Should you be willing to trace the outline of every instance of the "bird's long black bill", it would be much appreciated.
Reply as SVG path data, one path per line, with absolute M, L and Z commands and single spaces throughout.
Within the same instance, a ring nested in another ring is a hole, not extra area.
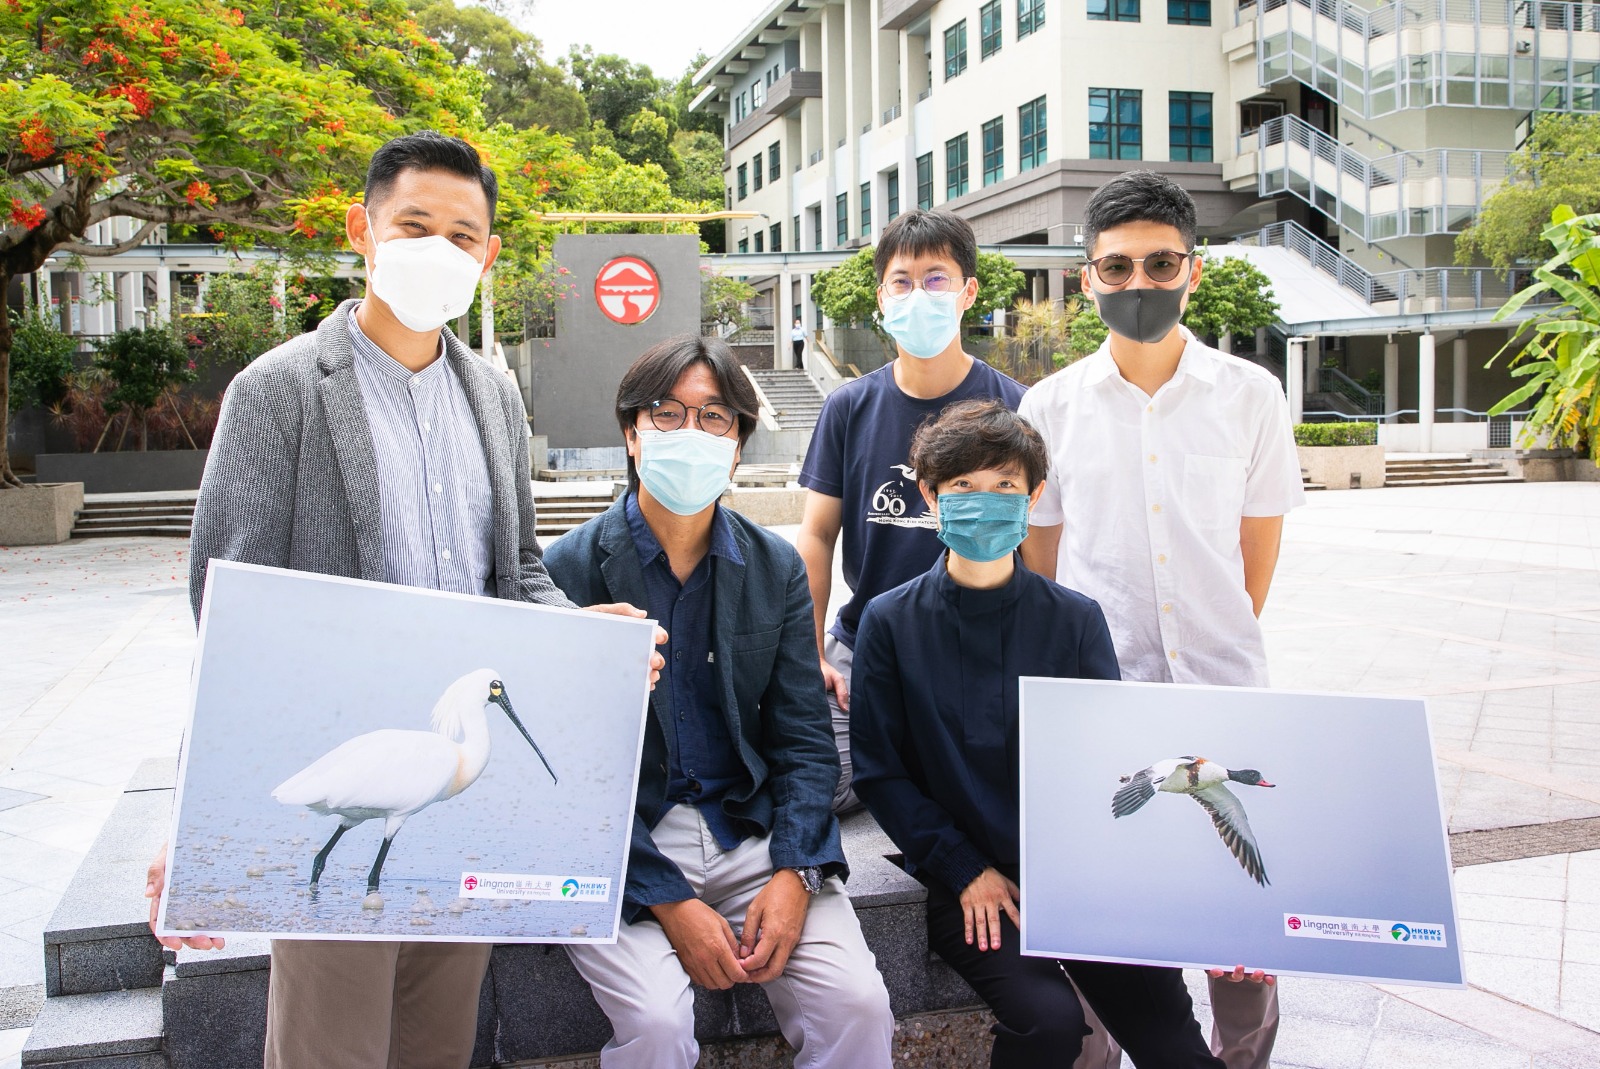
M 499 703 L 513 724 L 534 750 L 552 777 L 553 783 L 559 783 L 558 778 L 550 763 L 539 746 L 514 712 L 508 700 L 502 696 Z

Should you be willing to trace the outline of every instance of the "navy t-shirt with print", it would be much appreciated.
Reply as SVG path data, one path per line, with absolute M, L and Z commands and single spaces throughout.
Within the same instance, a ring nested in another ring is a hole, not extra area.
M 798 480 L 805 487 L 842 500 L 842 571 L 853 596 L 840 610 L 831 633 L 853 650 L 858 619 L 872 597 L 919 576 L 930 568 L 943 549 L 908 461 L 909 445 L 918 425 L 956 401 L 997 398 L 1015 411 L 1026 389 L 1020 383 L 976 359 L 965 378 L 955 389 L 938 398 L 918 399 L 905 394 L 894 381 L 893 362 L 838 388 L 826 400 Z

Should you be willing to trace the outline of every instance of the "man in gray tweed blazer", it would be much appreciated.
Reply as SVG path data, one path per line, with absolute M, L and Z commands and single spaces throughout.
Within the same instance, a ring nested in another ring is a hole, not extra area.
M 535 530 L 525 414 L 516 386 L 467 349 L 442 324 L 463 313 L 500 247 L 493 230 L 497 180 L 467 143 L 428 131 L 399 138 L 378 149 L 368 171 L 364 203 L 351 206 L 346 221 L 349 245 L 368 260 L 366 298 L 344 303 L 315 330 L 255 360 L 226 392 L 197 504 L 191 546 L 191 599 L 198 619 L 209 561 L 219 559 L 571 607 L 544 568 Z M 265 1057 L 267 1069 L 438 1069 L 468 1066 L 474 1045 L 479 993 L 492 948 L 487 944 L 274 940 Z M 164 849 L 151 869 L 146 893 L 157 899 L 164 877 Z M 222 940 L 201 936 L 164 943 L 210 949 Z M 638 616 L 644 611 L 620 605 L 595 608 Z

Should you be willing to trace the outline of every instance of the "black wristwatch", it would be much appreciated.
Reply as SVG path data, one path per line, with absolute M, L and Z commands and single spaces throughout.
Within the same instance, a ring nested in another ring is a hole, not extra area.
M 796 867 L 792 869 L 799 877 L 806 892 L 810 895 L 814 896 L 820 893 L 823 887 L 822 869 L 818 866 L 808 866 L 806 867 Z

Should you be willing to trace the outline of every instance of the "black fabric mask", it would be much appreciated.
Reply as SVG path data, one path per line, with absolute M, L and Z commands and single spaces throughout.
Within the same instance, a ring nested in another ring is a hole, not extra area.
M 1146 344 L 1158 342 L 1169 334 L 1181 318 L 1186 285 L 1175 288 L 1130 288 L 1107 292 L 1094 290 L 1101 318 L 1112 332 L 1131 340 Z

